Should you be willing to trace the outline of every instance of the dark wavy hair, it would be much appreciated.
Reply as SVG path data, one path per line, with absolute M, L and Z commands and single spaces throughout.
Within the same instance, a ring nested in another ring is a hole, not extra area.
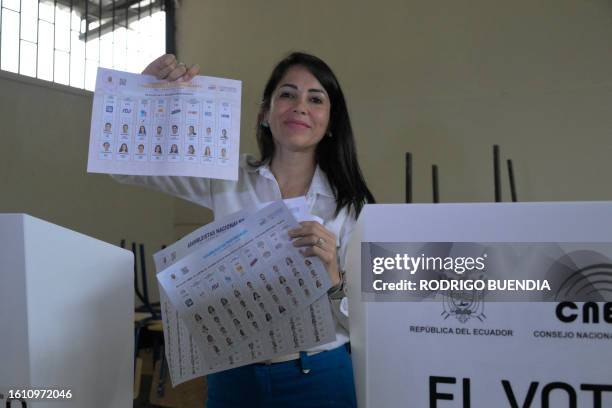
M 357 217 L 365 203 L 374 203 L 375 199 L 366 184 L 358 163 L 354 138 L 349 116 L 344 96 L 339 83 L 331 68 L 323 61 L 315 56 L 300 52 L 294 52 L 278 63 L 272 72 L 264 89 L 257 124 L 256 136 L 261 158 L 248 164 L 255 167 L 270 163 L 274 156 L 275 146 L 270 128 L 261 125 L 265 114 L 270 109 L 272 94 L 289 68 L 296 66 L 301 66 L 307 69 L 322 85 L 330 98 L 331 109 L 328 130 L 333 137 L 324 136 L 315 148 L 315 161 L 327 177 L 335 197 L 336 203 L 336 215 L 345 207 L 352 208 Z

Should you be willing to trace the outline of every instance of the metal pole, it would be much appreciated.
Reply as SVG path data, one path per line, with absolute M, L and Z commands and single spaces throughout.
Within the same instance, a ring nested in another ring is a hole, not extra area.
M 494 170 L 494 184 L 495 198 L 495 202 L 502 202 L 501 189 L 500 166 L 499 148 L 498 144 L 493 146 Z
M 405 155 L 405 203 L 412 203 L 412 155 L 410 152 L 406 152 Z
M 432 176 L 433 196 L 433 203 L 439 203 L 439 194 L 438 173 L 438 169 L 437 165 L 432 165 Z
M 510 187 L 511 195 L 512 202 L 517 202 L 517 196 L 515 182 L 513 167 L 512 160 L 508 159 L 507 162 L 508 171 Z

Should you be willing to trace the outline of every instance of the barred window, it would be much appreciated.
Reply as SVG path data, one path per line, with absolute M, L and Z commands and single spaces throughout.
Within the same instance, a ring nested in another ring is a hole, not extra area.
M 96 71 L 98 66 L 139 73 L 148 62 L 166 51 L 166 1 L 160 0 L 0 0 L 0 69 L 6 71 L 85 89 L 94 90 Z

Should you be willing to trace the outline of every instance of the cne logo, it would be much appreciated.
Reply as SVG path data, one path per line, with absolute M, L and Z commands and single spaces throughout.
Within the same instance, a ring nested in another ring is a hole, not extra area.
M 594 324 L 605 323 L 612 324 L 612 302 L 607 302 L 602 304 L 595 302 L 585 302 L 580 306 L 573 302 L 566 301 L 558 304 L 555 310 L 555 313 L 558 320 L 565 323 L 570 323 L 577 322 L 579 318 L 582 323 L 589 324 Z
M 612 292 L 612 263 L 602 262 L 583 267 L 570 274 L 559 286 L 555 296 L 555 300 L 560 301 L 568 299 L 587 301 L 610 300 L 608 293 Z

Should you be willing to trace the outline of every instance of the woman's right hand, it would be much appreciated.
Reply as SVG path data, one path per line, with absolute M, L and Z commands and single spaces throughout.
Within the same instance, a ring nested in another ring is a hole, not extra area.
M 200 69 L 199 65 L 194 65 L 189 68 L 183 63 L 178 62 L 174 54 L 165 54 L 154 60 L 143 70 L 142 74 L 151 75 L 155 76 L 158 79 L 165 79 L 169 81 L 174 81 L 178 80 L 183 81 L 189 81 L 198 74 Z

